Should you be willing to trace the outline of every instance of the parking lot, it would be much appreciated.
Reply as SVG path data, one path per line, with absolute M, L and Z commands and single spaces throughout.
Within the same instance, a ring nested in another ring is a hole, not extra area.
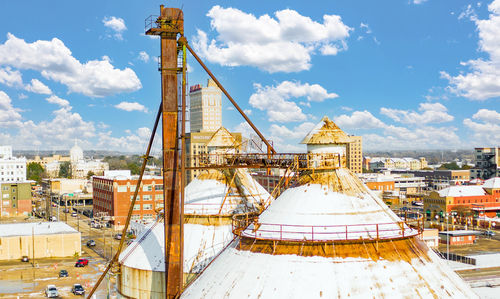
M 0 298 L 36 298 L 45 297 L 45 289 L 47 285 L 54 285 L 58 288 L 59 298 L 82 298 L 82 296 L 76 296 L 71 293 L 73 284 L 78 283 L 82 285 L 86 292 L 90 291 L 93 285 L 106 266 L 102 258 L 82 246 L 83 252 L 82 257 L 89 259 L 89 264 L 84 267 L 75 267 L 75 263 L 79 258 L 40 259 L 35 261 L 34 266 L 31 262 L 11 261 L 0 261 Z M 107 293 L 107 281 L 105 280 L 98 289 L 97 298 L 105 298 Z M 68 277 L 59 277 L 59 271 L 65 269 L 68 273 Z M 110 289 L 114 288 L 113 278 L 110 284 Z

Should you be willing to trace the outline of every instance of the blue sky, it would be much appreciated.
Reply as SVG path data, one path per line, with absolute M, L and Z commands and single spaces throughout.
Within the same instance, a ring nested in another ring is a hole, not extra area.
M 185 18 L 185 34 L 189 42 L 263 133 L 272 140 L 279 151 L 301 151 L 300 140 L 325 114 L 348 133 L 364 136 L 364 150 L 419 149 L 449 149 L 497 146 L 500 142 L 500 27 L 500 1 L 441 1 L 435 0 L 345 1 L 227 1 L 169 1 L 166 5 L 183 8 Z M 159 54 L 159 40 L 144 35 L 144 20 L 150 15 L 159 13 L 160 1 L 0 1 L 0 144 L 10 144 L 16 149 L 58 150 L 70 148 L 76 137 L 83 149 L 105 149 L 129 152 L 143 152 L 160 99 L 160 84 L 156 58 Z M 223 126 L 246 134 L 250 130 L 225 98 L 223 104 Z M 189 55 L 189 85 L 206 84 L 207 76 Z

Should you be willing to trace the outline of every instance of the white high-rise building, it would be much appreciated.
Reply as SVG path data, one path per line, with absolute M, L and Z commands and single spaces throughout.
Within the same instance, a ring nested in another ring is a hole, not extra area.
M 12 146 L 0 146 L 0 182 L 22 182 L 26 180 L 26 157 L 17 158 L 12 156 Z
M 199 84 L 190 87 L 190 128 L 191 132 L 206 132 L 204 131 L 215 132 L 222 126 L 222 118 L 221 91 L 212 79 L 208 79 L 207 86 L 203 87 Z

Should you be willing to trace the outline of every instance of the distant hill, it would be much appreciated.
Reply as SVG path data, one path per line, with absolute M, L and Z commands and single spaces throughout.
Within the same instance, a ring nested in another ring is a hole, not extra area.
M 389 157 L 400 158 L 407 157 L 414 158 L 425 157 L 429 164 L 435 164 L 444 161 L 452 161 L 456 159 L 460 160 L 474 160 L 474 150 L 399 150 L 397 151 L 367 151 L 363 152 L 363 156 L 378 157 Z

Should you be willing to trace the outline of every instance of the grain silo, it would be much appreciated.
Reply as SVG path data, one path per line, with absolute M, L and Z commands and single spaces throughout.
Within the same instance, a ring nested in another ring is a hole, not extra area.
M 195 274 L 202 270 L 221 250 L 233 240 L 234 236 L 232 232 L 232 218 L 235 214 L 243 217 L 255 215 L 261 208 L 264 202 L 269 201 L 270 195 L 261 185 L 257 183 L 245 169 L 232 169 L 216 170 L 205 170 L 186 186 L 185 191 L 184 218 L 184 274 Z M 123 251 L 119 258 L 121 273 L 118 282 L 118 291 L 121 295 L 137 298 L 164 298 L 164 240 L 163 225 L 155 223 L 137 237 L 135 241 Z M 213 159 L 225 154 L 234 154 L 235 140 L 225 128 L 220 128 L 207 143 L 208 150 L 207 159 Z M 195 275 L 184 275 L 186 280 Z
M 419 238 L 423 225 L 421 216 L 411 219 L 401 219 L 395 214 L 345 167 L 345 148 L 350 138 L 326 117 L 303 139 L 309 149 L 307 157 L 297 162 L 301 171 L 298 184 L 282 193 L 261 215 L 249 220 L 235 217 L 234 222 L 236 238 L 185 290 L 180 298 L 388 298 L 477 298 L 469 286 L 431 251 Z

